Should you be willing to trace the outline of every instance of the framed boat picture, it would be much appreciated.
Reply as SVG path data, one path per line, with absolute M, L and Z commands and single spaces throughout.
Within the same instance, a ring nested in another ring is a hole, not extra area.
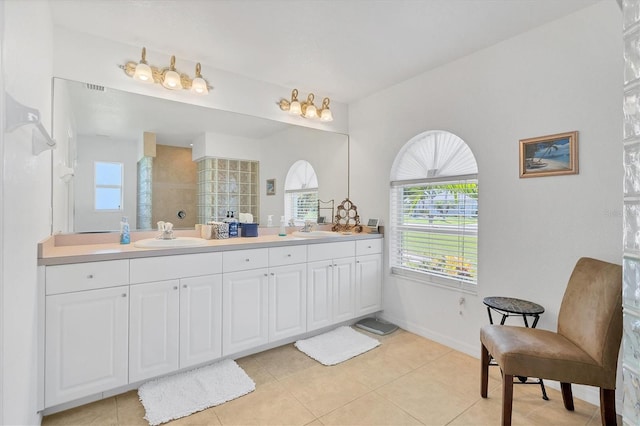
M 578 173 L 578 131 L 569 132 L 520 140 L 519 158 L 520 160 L 520 178 L 565 175 Z

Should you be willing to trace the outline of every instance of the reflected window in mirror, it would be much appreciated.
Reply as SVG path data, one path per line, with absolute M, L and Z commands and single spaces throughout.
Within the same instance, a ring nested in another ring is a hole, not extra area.
M 94 164 L 94 204 L 96 211 L 107 211 L 122 210 L 123 190 L 122 192 L 123 182 L 123 164 L 118 162 L 100 162 L 96 161 Z
M 298 160 L 289 169 L 285 182 L 284 210 L 286 222 L 291 223 L 292 218 L 297 227 L 303 225 L 306 220 L 317 221 L 318 209 L 318 182 L 316 173 L 312 165 L 308 162 L 304 160 Z

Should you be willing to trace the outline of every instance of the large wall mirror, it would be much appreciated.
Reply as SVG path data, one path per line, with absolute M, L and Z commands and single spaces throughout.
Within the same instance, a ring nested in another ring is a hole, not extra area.
M 117 231 L 122 216 L 127 216 L 134 229 L 151 229 L 156 220 L 173 221 L 175 228 L 190 228 L 202 220 L 202 206 L 211 201 L 203 197 L 214 197 L 219 209 L 231 198 L 240 212 L 252 213 L 256 222 L 266 226 L 269 214 L 278 219 L 284 212 L 284 183 L 289 168 L 298 160 L 307 160 L 316 171 L 318 182 L 318 198 L 324 201 L 335 200 L 336 204 L 348 196 L 348 136 L 200 106 L 127 92 L 54 77 L 53 112 L 53 133 L 58 145 L 53 155 L 52 197 L 53 233 Z M 243 192 L 233 199 L 229 187 L 223 183 L 231 175 Z M 141 218 L 145 201 L 151 199 L 150 218 Z M 212 184 L 203 192 L 203 178 Z M 144 174 L 147 167 L 152 167 L 152 172 Z

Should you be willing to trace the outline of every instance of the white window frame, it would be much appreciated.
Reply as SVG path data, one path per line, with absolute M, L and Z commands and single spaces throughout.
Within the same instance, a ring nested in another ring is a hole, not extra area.
M 124 163 L 119 162 L 107 161 L 94 161 L 94 195 L 93 200 L 94 210 L 97 212 L 119 212 L 124 210 L 123 199 L 124 201 Z M 120 166 L 121 177 L 120 178 L 120 185 L 116 185 L 100 184 L 97 181 L 97 172 L 99 164 L 116 164 Z M 99 209 L 97 206 L 98 188 L 118 189 L 120 194 L 120 200 L 118 209 Z
M 317 223 L 318 209 L 317 210 L 318 201 L 318 196 L 317 177 L 312 165 L 305 160 L 299 160 L 291 166 L 285 180 L 284 207 L 286 223 L 290 223 L 292 218 L 295 226 L 302 226 L 307 219 Z M 307 194 L 316 198 L 310 203 L 308 212 L 314 212 L 314 214 L 303 217 L 299 216 L 296 198 L 301 195 Z M 299 172 L 301 167 L 305 169 L 304 177 L 301 181 Z
M 466 144 L 458 137 L 447 132 L 431 131 L 417 136 L 406 144 L 396 158 L 392 172 L 390 190 L 389 262 L 391 274 L 428 284 L 477 294 L 478 224 L 478 178 L 475 158 Z M 422 186 L 430 186 L 441 192 L 434 197 L 427 196 L 418 208 L 415 198 L 407 198 L 407 189 L 412 188 L 422 190 Z M 433 211 L 439 201 L 435 197 L 451 195 L 458 192 L 452 207 L 440 210 L 440 220 Z M 472 185 L 459 192 L 454 190 L 457 184 Z M 429 255 L 430 250 L 436 250 L 437 256 Z M 442 158 L 448 149 L 448 158 Z M 459 166 L 450 166 L 460 160 Z M 396 175 L 402 178 L 393 180 Z M 418 216 L 413 215 L 418 210 Z

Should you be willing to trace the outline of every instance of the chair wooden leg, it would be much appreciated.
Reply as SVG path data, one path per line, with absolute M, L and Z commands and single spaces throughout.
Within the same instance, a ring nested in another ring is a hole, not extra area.
M 490 356 L 488 351 L 485 346 L 481 343 L 481 394 L 482 398 L 487 398 L 488 390 L 488 373 L 490 360 Z
M 571 383 L 567 383 L 561 382 L 561 386 L 562 396 L 565 408 L 570 411 L 574 411 L 574 406 L 572 394 Z
M 600 401 L 601 421 L 603 426 L 614 426 L 617 424 L 617 420 L 615 402 L 615 389 L 606 389 L 600 388 Z
M 510 426 L 512 418 L 513 387 L 513 375 L 503 374 L 502 405 L 502 426 Z

